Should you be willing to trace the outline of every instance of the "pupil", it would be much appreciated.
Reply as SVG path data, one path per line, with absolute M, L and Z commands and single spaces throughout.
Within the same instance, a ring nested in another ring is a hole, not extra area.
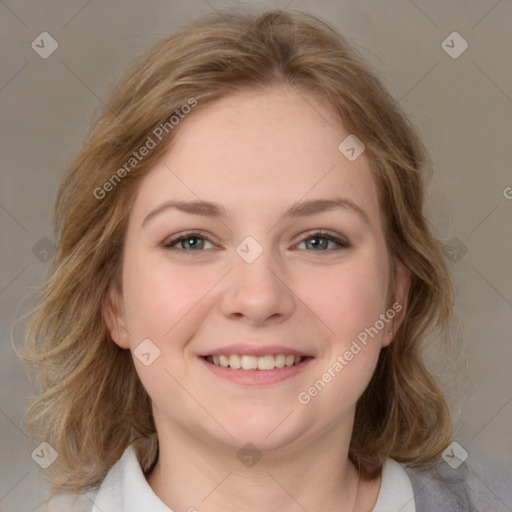
M 325 245 L 326 240 L 321 238 L 312 238 L 311 241 L 312 241 L 311 243 L 313 247 L 313 248 L 324 247 Z M 317 242 L 320 240 L 322 241 L 319 243 L 314 243 Z
M 198 237 L 192 237 L 188 239 L 187 242 L 192 248 L 196 248 L 196 247 L 201 244 L 198 241 Z M 196 241 L 196 243 L 193 242 Z

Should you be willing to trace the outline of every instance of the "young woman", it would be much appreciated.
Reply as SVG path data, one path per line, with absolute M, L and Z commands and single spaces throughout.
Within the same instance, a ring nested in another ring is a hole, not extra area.
M 376 77 L 358 59 L 345 40 L 320 19 L 300 12 L 275 12 L 258 15 L 225 14 L 197 21 L 153 47 L 119 83 L 61 184 L 56 205 L 56 235 L 58 247 L 39 307 L 35 310 L 23 356 L 28 365 L 36 365 L 42 390 L 27 410 L 27 424 L 49 465 L 44 471 L 53 495 L 77 495 L 62 506 L 64 510 L 125 511 L 323 511 L 355 512 L 467 510 L 492 501 L 495 511 L 506 506 L 485 482 L 472 482 L 466 464 L 450 466 L 441 456 L 452 441 L 450 414 L 445 399 L 421 358 L 421 342 L 431 333 L 446 337 L 453 302 L 452 286 L 437 242 L 423 217 L 424 185 L 429 160 L 421 140 Z M 59 498 L 52 498 L 48 510 L 58 510 Z

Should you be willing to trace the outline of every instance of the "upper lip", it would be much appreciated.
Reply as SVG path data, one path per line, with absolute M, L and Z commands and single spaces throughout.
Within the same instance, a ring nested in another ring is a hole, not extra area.
M 311 357 L 311 355 L 305 352 L 293 348 L 276 345 L 266 345 L 233 344 L 217 349 L 213 349 L 199 354 L 200 357 L 205 357 L 211 355 L 249 355 L 258 357 L 262 357 L 268 355 L 277 355 L 281 354 L 286 355 L 291 355 L 305 357 Z

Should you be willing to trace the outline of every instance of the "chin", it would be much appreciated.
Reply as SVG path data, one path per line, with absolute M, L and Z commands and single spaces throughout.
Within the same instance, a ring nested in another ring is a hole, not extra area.
M 247 444 L 250 443 L 262 451 L 274 451 L 281 452 L 300 437 L 299 428 L 295 423 L 291 409 L 287 410 L 280 409 L 278 412 L 257 415 L 253 410 L 245 416 L 240 414 L 231 419 L 226 418 L 220 423 L 225 427 L 229 434 L 223 430 L 221 442 L 225 443 L 238 449 Z

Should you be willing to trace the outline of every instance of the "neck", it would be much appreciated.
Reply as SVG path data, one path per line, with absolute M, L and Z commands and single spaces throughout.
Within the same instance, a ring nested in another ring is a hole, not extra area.
M 163 436 L 159 431 L 159 459 L 147 479 L 155 494 L 171 509 L 204 512 L 258 511 L 275 512 L 313 510 L 322 510 L 326 512 L 355 512 L 359 475 L 357 470 L 348 458 L 348 446 L 351 435 L 334 429 L 318 437 L 314 443 L 300 442 L 300 450 L 291 445 L 277 450 L 266 450 L 256 463 L 258 453 L 242 453 L 239 449 L 218 443 L 214 443 L 212 439 L 199 439 L 189 432 L 174 429 L 172 435 Z M 374 496 L 369 496 L 370 510 L 378 496 L 373 492 Z M 362 481 L 360 487 L 368 487 Z

